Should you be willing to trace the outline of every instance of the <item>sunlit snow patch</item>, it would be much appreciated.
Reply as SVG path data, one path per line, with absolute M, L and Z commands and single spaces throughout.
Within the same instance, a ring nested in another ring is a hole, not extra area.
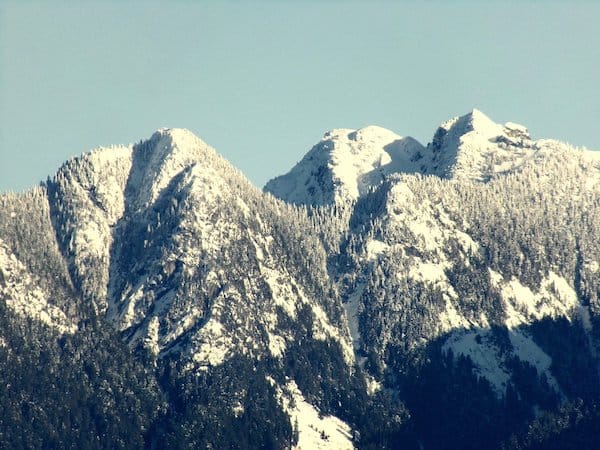
M 306 401 L 293 379 L 282 388 L 277 386 L 278 397 L 289 417 L 293 427 L 297 426 L 298 436 L 298 442 L 295 449 L 304 450 L 323 449 L 340 450 L 355 449 L 352 440 L 352 430 L 350 426 L 335 416 L 323 416 L 316 407 Z M 274 385 L 274 380 L 268 379 Z
M 53 328 L 60 333 L 73 333 L 77 331 L 77 326 L 68 319 L 62 310 L 48 302 L 48 294 L 41 289 L 32 279 L 25 267 L 0 239 L 0 297 L 5 300 L 7 306 L 19 315 L 37 320 Z

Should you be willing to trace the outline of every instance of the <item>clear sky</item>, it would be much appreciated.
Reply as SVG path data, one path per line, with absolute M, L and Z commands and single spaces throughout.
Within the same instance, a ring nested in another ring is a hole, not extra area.
M 328 129 L 379 125 L 428 143 L 439 123 L 477 107 L 497 122 L 514 121 L 528 126 L 534 137 L 551 137 L 600 150 L 600 2 L 503 1 L 389 2 L 296 1 L 176 2 L 41 2 L 0 0 L 0 191 L 25 189 L 52 174 L 65 159 L 101 145 L 136 142 L 162 127 L 188 127 L 238 167 L 258 186 L 291 168 Z

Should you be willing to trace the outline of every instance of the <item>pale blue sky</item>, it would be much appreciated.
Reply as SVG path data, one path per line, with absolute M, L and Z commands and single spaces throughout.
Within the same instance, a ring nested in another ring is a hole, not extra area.
M 188 2 L 41 2 L 0 0 L 0 191 L 21 190 L 51 175 L 65 159 L 100 145 L 135 142 L 150 135 L 159 127 L 186 127 L 217 149 L 260 187 L 271 177 L 286 172 L 329 128 L 354 128 L 376 124 L 427 143 L 440 122 L 478 107 L 497 122 L 514 121 L 527 125 L 535 137 L 552 137 L 600 150 L 600 2 L 425 2 Z

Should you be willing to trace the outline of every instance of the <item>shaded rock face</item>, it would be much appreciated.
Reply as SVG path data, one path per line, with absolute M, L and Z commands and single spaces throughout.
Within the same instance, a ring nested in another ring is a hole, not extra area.
M 148 375 L 144 396 L 169 399 L 145 409 L 138 433 L 147 446 L 214 446 L 240 433 L 257 438 L 244 446 L 339 448 L 409 446 L 479 448 L 520 441 L 514 434 L 541 414 L 561 414 L 559 408 L 592 408 L 599 395 L 600 238 L 600 157 L 556 141 L 531 139 L 527 128 L 510 122 L 499 126 L 478 110 L 441 124 L 428 146 L 379 127 L 329 131 L 290 172 L 267 183 L 264 194 L 206 144 L 187 130 L 163 129 L 134 146 L 99 149 L 64 163 L 55 176 L 29 193 L 0 195 L 0 308 L 9 320 L 39 323 L 42 330 L 23 340 L 60 343 L 57 359 L 68 341 L 99 333 L 107 343 L 113 338 L 125 344 L 123 357 Z M 10 348 L 23 327 L 0 335 L 0 348 Z M 90 358 L 104 361 L 105 353 L 101 345 Z

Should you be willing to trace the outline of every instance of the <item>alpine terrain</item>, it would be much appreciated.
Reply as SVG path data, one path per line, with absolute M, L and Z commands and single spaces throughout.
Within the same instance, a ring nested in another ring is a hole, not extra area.
M 199 138 L 184 129 L 162 129 L 135 145 L 100 148 L 67 161 L 55 174 L 28 192 L 0 194 L 0 447 L 5 448 L 131 448 L 474 449 L 599 448 L 600 410 L 600 154 L 553 140 L 533 140 L 525 126 L 512 123 L 498 125 L 478 110 L 442 123 L 427 146 L 377 126 L 329 131 L 288 173 L 269 181 L 262 192 Z

